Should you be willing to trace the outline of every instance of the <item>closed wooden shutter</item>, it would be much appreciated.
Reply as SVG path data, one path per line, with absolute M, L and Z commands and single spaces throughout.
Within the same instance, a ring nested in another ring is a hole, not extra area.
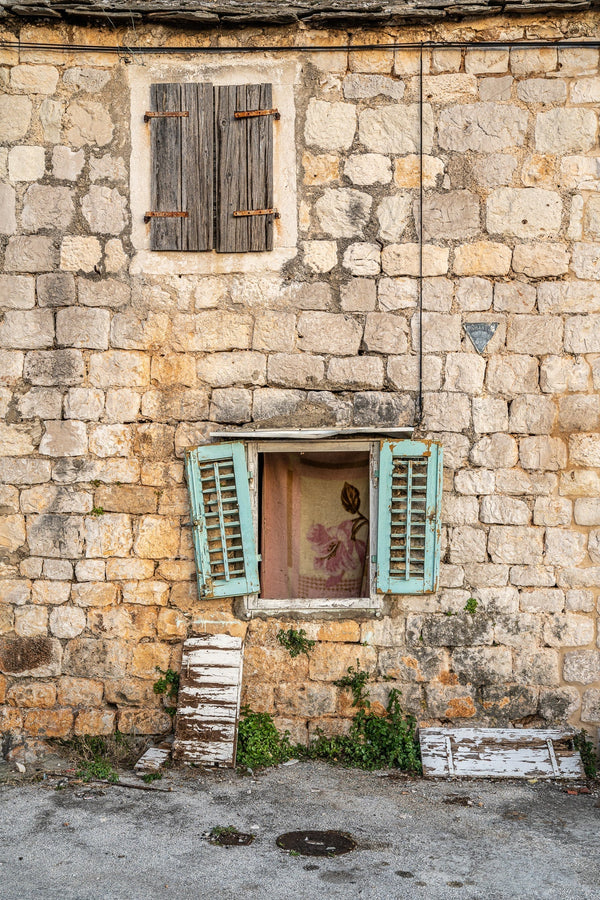
M 439 571 L 441 486 L 442 470 L 442 446 L 431 442 L 403 441 L 395 443 L 387 441 L 382 443 L 380 455 L 378 517 L 377 585 L 379 592 L 405 594 L 436 591 Z
M 212 84 L 151 84 L 150 111 L 158 113 L 171 112 L 188 114 L 181 116 L 156 116 L 149 119 L 152 160 L 151 191 L 151 212 L 187 213 L 186 217 L 171 216 L 150 218 L 150 244 L 152 250 L 204 251 L 214 248 L 213 208 L 214 180 L 214 106 Z
M 235 111 L 264 110 L 272 108 L 272 87 L 269 83 L 260 85 L 220 86 L 215 88 L 216 154 L 216 223 L 216 249 L 220 252 L 240 252 L 273 250 L 273 214 L 234 217 L 233 212 L 267 210 L 273 208 L 273 117 L 269 115 L 235 119 Z
M 200 595 L 204 597 L 231 597 L 253 593 L 259 590 L 258 563 L 251 510 L 248 477 L 244 448 L 241 443 L 230 443 L 196 448 L 186 454 L 186 473 L 190 495 L 194 544 Z

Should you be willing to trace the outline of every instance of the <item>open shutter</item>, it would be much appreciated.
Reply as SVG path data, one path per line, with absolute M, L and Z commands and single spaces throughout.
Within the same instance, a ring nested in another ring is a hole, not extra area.
M 195 448 L 186 454 L 186 472 L 191 502 L 193 535 L 200 596 L 206 597 L 231 597 L 253 593 L 259 590 L 258 565 L 251 509 L 247 469 L 244 448 L 240 442 Z
M 213 249 L 213 192 L 214 114 L 213 89 L 211 84 L 180 84 L 152 84 L 150 95 L 150 125 L 152 160 L 150 227 L 151 250 L 201 251 Z M 169 215 L 152 215 L 162 212 Z
M 440 527 L 440 512 L 442 488 L 442 446 L 431 442 L 409 441 L 394 442 L 384 441 L 380 451 L 377 570 L 377 590 L 383 593 L 409 594 L 436 591 L 439 569 Z
M 235 112 L 270 110 L 272 106 L 272 87 L 269 83 L 260 85 L 220 86 L 215 88 L 217 211 L 216 249 L 220 252 L 240 252 L 273 250 L 273 213 L 263 212 L 273 208 L 273 115 L 261 115 L 235 119 Z M 234 216 L 234 212 L 259 213 L 254 215 Z

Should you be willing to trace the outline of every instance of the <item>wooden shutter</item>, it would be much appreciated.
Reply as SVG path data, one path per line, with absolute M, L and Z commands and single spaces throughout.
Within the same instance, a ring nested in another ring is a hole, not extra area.
M 234 211 L 264 210 L 273 208 L 273 115 L 237 119 L 233 116 L 236 111 L 272 109 L 272 87 L 269 83 L 260 85 L 220 86 L 215 88 L 216 152 L 216 221 L 216 249 L 220 252 L 240 252 L 273 250 L 273 214 L 234 217 Z
M 213 177 L 214 131 L 214 109 L 212 84 L 151 84 L 150 112 L 184 112 L 187 116 L 158 116 L 149 118 L 152 156 L 151 193 L 151 212 L 185 212 L 188 217 L 150 217 L 150 241 L 152 250 L 205 251 L 214 247 L 213 208 L 214 181 Z
M 204 597 L 230 597 L 253 593 L 259 591 L 258 565 L 251 509 L 247 469 L 244 448 L 241 443 L 230 443 L 196 448 L 186 454 L 186 472 L 191 502 L 193 537 L 200 595 Z
M 441 486 L 442 472 L 442 446 L 430 442 L 410 441 L 392 442 L 386 441 L 381 444 L 380 460 L 378 514 L 377 588 L 379 592 L 405 594 L 436 591 L 439 568 Z

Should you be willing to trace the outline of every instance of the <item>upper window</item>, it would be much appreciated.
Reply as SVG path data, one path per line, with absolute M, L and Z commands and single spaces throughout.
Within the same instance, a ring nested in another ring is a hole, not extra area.
M 146 217 L 150 222 L 150 249 L 157 251 L 215 251 L 225 253 L 269 251 L 273 249 L 273 220 L 278 214 L 273 205 L 273 119 L 279 114 L 273 108 L 271 84 L 220 85 L 204 83 L 161 83 L 151 85 L 149 110 L 146 117 L 149 123 L 151 143 L 151 207 Z
M 272 442 L 226 443 L 200 447 L 188 453 L 186 460 L 200 596 L 208 597 L 245 596 L 248 610 L 276 611 L 333 608 L 379 608 L 384 594 L 410 594 L 436 591 L 439 567 L 442 446 L 432 442 L 359 440 L 351 442 L 321 444 Z

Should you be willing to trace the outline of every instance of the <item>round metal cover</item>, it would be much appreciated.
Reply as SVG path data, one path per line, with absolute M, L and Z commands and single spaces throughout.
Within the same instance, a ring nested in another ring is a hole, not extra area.
M 330 857 L 345 854 L 355 849 L 357 844 L 350 834 L 334 830 L 327 831 L 296 831 L 283 834 L 276 838 L 276 844 L 282 849 L 290 851 L 306 856 L 313 856 Z

